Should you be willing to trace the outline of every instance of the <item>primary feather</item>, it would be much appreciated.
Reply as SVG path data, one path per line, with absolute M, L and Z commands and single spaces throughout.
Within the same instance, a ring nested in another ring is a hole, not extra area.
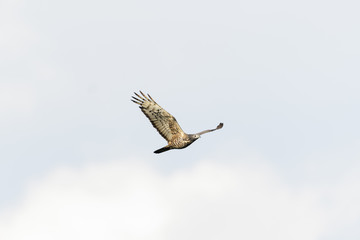
M 134 94 L 139 98 L 133 97 L 132 101 L 140 105 L 141 110 L 150 121 L 160 134 L 165 140 L 169 141 L 176 135 L 181 134 L 185 134 L 181 128 L 174 117 L 166 111 L 153 100 L 150 95 L 147 96 L 140 91 L 142 97 L 136 93 Z

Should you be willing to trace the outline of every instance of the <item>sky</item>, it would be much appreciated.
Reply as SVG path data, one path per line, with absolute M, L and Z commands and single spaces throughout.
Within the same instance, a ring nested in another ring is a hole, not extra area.
M 360 126 L 360 71 L 359 1 L 281 1 L 229 1 L 110 1 L 47 1 L 1 0 L 0 8 L 0 240 L 49 239 L 157 239 L 264 239 L 353 240 L 360 238 Z M 167 145 L 130 98 L 138 90 L 150 94 L 161 106 L 174 115 L 185 132 L 194 133 L 216 127 L 219 122 L 225 123 L 223 129 L 207 134 L 186 149 L 169 151 L 158 155 L 152 151 Z

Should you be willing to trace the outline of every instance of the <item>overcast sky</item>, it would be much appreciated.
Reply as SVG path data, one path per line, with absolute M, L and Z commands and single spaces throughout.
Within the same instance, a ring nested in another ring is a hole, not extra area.
M 360 3 L 356 1 L 281 1 L 204 1 L 198 0 L 186 1 L 47 1 L 1 0 L 0 8 L 0 239 L 8 240 L 37 239 L 247 239 L 355 240 L 360 238 L 360 69 Z M 188 148 L 155 155 L 152 151 L 167 145 L 135 104 L 130 101 L 131 95 L 138 90 L 148 93 L 163 107 L 174 115 L 185 132 L 194 133 L 217 126 L 220 121 L 224 123 L 223 129 L 204 136 Z

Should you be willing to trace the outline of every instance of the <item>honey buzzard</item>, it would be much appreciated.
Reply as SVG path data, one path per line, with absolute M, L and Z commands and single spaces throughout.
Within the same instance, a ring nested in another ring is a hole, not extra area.
M 180 149 L 185 148 L 191 144 L 195 141 L 200 138 L 200 135 L 220 129 L 223 127 L 223 123 L 220 123 L 215 129 L 205 130 L 201 132 L 194 134 L 186 134 L 181 128 L 175 118 L 155 102 L 149 94 L 147 95 L 143 94 L 140 90 L 141 95 L 134 93 L 136 97 L 133 96 L 131 100 L 135 103 L 140 105 L 141 110 L 150 121 L 154 128 L 156 128 L 159 133 L 168 143 L 168 145 L 153 152 L 156 153 L 161 153 L 173 149 Z

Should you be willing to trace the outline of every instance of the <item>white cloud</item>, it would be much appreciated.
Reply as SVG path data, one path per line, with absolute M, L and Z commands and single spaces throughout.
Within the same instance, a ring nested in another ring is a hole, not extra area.
M 358 163 L 351 166 L 352 169 L 347 171 L 343 178 L 334 183 L 327 186 L 323 185 L 321 189 L 315 189 L 313 190 L 321 192 L 322 202 L 326 211 L 328 221 L 329 221 L 327 237 L 334 235 L 339 237 L 335 239 L 358 239 L 359 237 L 360 208 L 359 204 L 360 200 L 360 194 L 359 190 L 360 182 L 360 178 L 359 174 L 360 164 Z
M 133 160 L 132 163 L 121 163 L 117 162 L 91 166 L 81 170 L 61 169 L 38 182 L 30 185 L 22 204 L 7 212 L 0 220 L 0 238 L 16 240 L 26 239 L 177 239 L 318 239 L 323 232 L 326 222 L 323 214 L 317 206 L 316 197 L 312 194 L 291 188 L 282 182 L 268 168 L 236 164 L 231 166 L 212 162 L 202 162 L 189 169 L 184 169 L 169 175 L 164 175 L 149 167 L 144 163 Z

